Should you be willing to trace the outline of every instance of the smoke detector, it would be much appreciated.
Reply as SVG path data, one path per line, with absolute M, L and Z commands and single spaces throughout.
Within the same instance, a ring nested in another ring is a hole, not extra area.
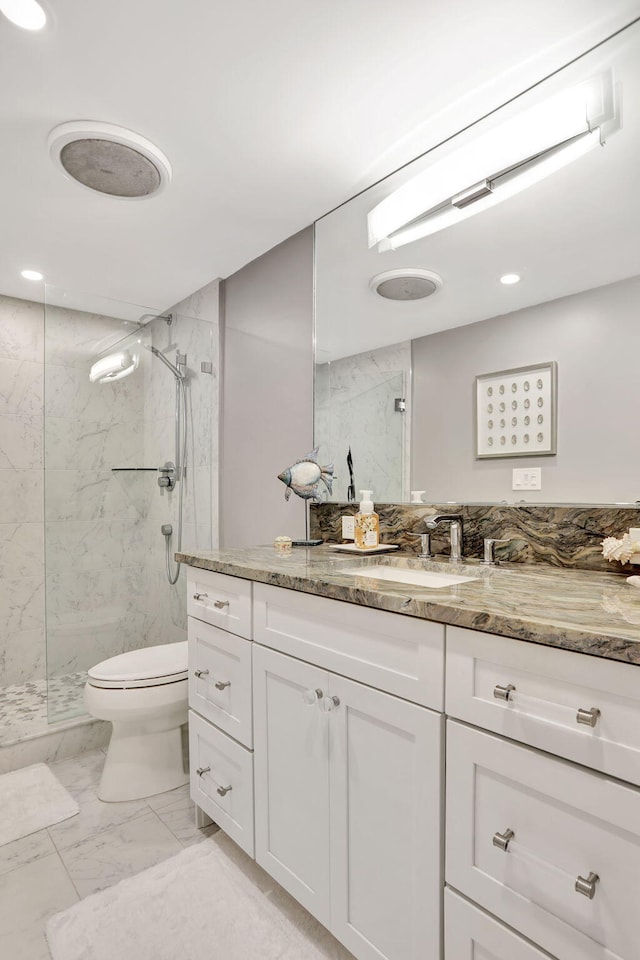
M 113 124 L 90 121 L 73 121 L 58 125 L 49 133 L 48 144 L 52 160 L 66 175 L 91 190 L 122 199 L 144 199 L 160 192 L 171 180 L 172 173 L 171 164 L 163 152 L 147 139 L 134 132 Z
M 442 278 L 434 272 L 418 268 L 398 268 L 378 274 L 371 279 L 369 286 L 373 292 L 386 299 L 404 301 L 424 299 L 436 293 L 442 286 Z

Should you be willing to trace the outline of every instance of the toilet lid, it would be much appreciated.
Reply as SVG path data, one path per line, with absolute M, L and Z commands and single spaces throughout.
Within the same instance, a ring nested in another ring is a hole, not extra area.
M 153 646 L 121 654 L 101 662 L 88 670 L 89 683 L 96 686 L 117 688 L 160 685 L 186 679 L 188 674 L 187 640 L 182 642 Z

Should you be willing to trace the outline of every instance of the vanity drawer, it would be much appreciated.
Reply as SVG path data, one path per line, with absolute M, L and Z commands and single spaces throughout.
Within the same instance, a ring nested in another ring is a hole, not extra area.
M 189 668 L 189 706 L 247 747 L 252 748 L 252 713 L 251 642 L 189 616 L 188 620 Z
M 447 646 L 446 711 L 449 715 L 581 763 L 640 786 L 640 667 L 456 627 L 447 627 Z M 593 715 L 595 726 L 578 722 L 578 711 L 583 710 L 582 719 L 587 721 L 593 708 L 601 713 Z M 507 700 L 498 698 L 493 691 L 504 696 L 510 684 L 513 688 Z
M 495 919 L 447 888 L 444 895 L 445 913 L 445 947 L 444 960 L 549 960 L 549 955 L 521 938 L 514 932 Z
M 371 686 L 439 711 L 443 710 L 444 646 L 444 627 L 440 624 L 258 583 L 254 587 L 254 639 L 264 645 Z
M 640 914 L 637 908 L 640 885 L 640 790 L 567 762 L 449 720 L 447 724 L 447 818 L 446 881 L 552 954 L 564 960 L 637 960 L 640 941 Z M 586 892 L 592 879 L 593 900 L 575 890 L 579 877 Z M 509 836 L 508 831 L 514 832 L 505 849 L 500 848 Z
M 218 730 L 192 711 L 189 711 L 190 783 L 191 800 L 199 807 L 250 856 L 254 857 L 253 772 L 253 754 Z
M 252 594 L 252 582 L 243 579 L 196 568 L 190 566 L 187 584 L 187 614 L 191 616 L 248 639 L 252 639 L 251 620 Z

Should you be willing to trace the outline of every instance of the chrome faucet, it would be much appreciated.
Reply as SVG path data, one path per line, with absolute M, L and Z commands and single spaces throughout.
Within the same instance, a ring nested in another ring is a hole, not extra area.
M 440 524 L 445 522 L 450 524 L 450 540 L 451 544 L 450 561 L 455 562 L 462 560 L 463 554 L 463 519 L 461 515 L 447 514 L 443 514 L 425 519 L 425 526 L 431 530 L 435 530 Z

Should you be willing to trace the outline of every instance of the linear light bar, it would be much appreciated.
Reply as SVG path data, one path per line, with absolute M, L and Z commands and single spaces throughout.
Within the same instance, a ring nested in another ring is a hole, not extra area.
M 91 367 L 89 375 L 90 381 L 103 383 L 112 382 L 123 378 L 134 372 L 138 368 L 139 359 L 137 354 L 132 356 L 128 351 L 125 351 L 109 355 L 95 362 Z
M 612 120 L 615 114 L 612 75 L 607 72 L 539 104 L 494 128 L 430 166 L 379 203 L 368 215 L 369 246 L 379 245 L 381 251 L 396 248 L 446 228 L 490 207 L 538 182 L 583 155 L 603 141 L 602 126 Z

